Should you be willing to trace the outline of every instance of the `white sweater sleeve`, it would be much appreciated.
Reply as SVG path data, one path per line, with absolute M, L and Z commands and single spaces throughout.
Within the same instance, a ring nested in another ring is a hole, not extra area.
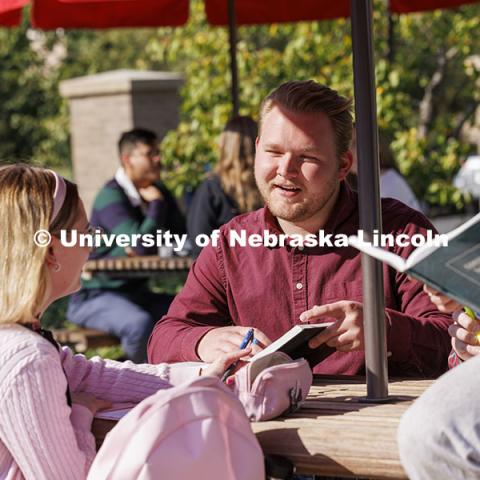
M 27 480 L 85 479 L 95 454 L 95 440 L 90 432 L 92 416 L 89 410 L 81 406 L 75 406 L 73 412 L 67 404 L 66 397 L 67 382 L 56 352 L 50 344 L 30 353 L 24 349 L 16 365 L 2 382 L 2 391 L 0 395 L 0 437 Z
M 96 357 L 88 360 L 84 355 L 74 354 L 68 347 L 63 347 L 61 351 L 61 360 L 68 379 L 71 392 L 88 392 L 100 398 L 114 402 L 138 402 L 161 389 L 167 388 L 199 375 L 200 364 L 191 363 L 170 365 L 166 364 L 151 365 L 147 364 L 135 364 L 129 361 L 121 362 L 106 360 Z

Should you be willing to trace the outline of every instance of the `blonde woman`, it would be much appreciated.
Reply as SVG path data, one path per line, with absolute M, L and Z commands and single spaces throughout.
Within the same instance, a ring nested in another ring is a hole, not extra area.
M 24 165 L 12 165 L 0 168 L 0 293 L 0 478 L 45 480 L 66 479 L 85 479 L 95 454 L 95 440 L 89 429 L 95 412 L 113 402 L 138 402 L 159 389 L 167 388 L 198 374 L 198 369 L 180 364 L 174 368 L 166 364 L 152 365 L 136 365 L 130 362 L 121 363 L 97 358 L 89 360 L 57 345 L 49 332 L 41 329 L 41 315 L 54 300 L 78 290 L 80 286 L 80 273 L 89 253 L 89 248 L 77 246 L 67 248 L 60 243 L 59 232 L 63 230 L 87 233 L 91 230 L 75 185 L 53 172 Z M 247 352 L 243 351 L 221 358 L 206 369 L 203 374 L 221 376 L 228 365 Z M 47 232 L 52 236 L 48 246 L 37 246 L 33 239 L 42 244 L 48 236 Z
M 255 182 L 254 173 L 255 143 L 257 135 L 257 124 L 252 118 L 245 116 L 236 116 L 227 123 L 220 137 L 220 154 L 218 162 L 213 174 L 209 175 L 199 187 L 195 193 L 187 218 L 187 229 L 190 240 L 194 246 L 193 253 L 197 256 L 201 250 L 195 243 L 196 236 L 200 234 L 209 234 L 237 215 L 254 210 L 262 206 L 262 201 Z

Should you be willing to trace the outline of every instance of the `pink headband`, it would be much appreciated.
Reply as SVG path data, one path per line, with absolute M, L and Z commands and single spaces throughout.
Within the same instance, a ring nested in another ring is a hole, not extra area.
M 52 170 L 47 170 L 54 175 L 55 179 L 55 187 L 53 199 L 53 204 L 51 217 L 50 224 L 51 225 L 53 224 L 58 214 L 64 203 L 65 198 L 66 194 L 66 184 L 64 178 L 56 173 L 56 172 Z

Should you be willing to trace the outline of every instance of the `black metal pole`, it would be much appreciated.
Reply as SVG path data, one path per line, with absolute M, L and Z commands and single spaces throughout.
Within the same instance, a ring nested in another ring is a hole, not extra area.
M 387 3 L 388 27 L 388 40 L 387 38 L 388 46 L 388 62 L 390 65 L 393 63 L 395 55 L 395 26 L 393 17 L 390 6 L 390 0 Z
M 365 240 L 372 240 L 373 229 L 381 233 L 381 213 L 379 183 L 378 137 L 376 115 L 376 109 L 372 19 L 372 0 L 351 0 L 351 13 L 356 129 L 356 136 L 358 167 L 359 207 L 360 227 L 364 232 Z M 365 346 L 367 393 L 367 401 L 382 401 L 388 398 L 388 376 L 386 346 L 386 334 L 384 310 L 383 272 L 381 263 L 364 254 L 362 256 Z
M 238 75 L 237 56 L 237 28 L 236 23 L 235 0 L 228 0 L 228 13 L 229 35 L 230 68 L 231 70 L 231 91 L 233 107 L 233 115 L 238 115 L 239 111 Z

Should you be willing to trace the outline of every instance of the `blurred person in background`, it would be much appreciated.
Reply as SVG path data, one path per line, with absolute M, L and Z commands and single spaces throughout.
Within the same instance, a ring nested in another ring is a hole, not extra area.
M 382 198 L 393 198 L 420 212 L 424 213 L 424 209 L 420 203 L 409 185 L 397 168 L 394 156 L 389 143 L 383 134 L 379 134 L 379 150 L 380 172 L 380 194 Z M 352 138 L 351 149 L 353 156 L 353 164 L 348 178 L 350 185 L 357 190 L 358 161 L 357 157 L 356 134 L 356 130 L 354 127 Z
M 228 121 L 220 137 L 220 155 L 214 172 L 209 174 L 196 191 L 189 209 L 187 219 L 187 229 L 190 241 L 193 245 L 193 252 L 196 257 L 202 249 L 194 243 L 196 236 L 200 234 L 210 235 L 213 230 L 217 229 L 237 215 L 254 210 L 262 206 L 262 200 L 255 182 L 253 165 L 255 156 L 255 140 L 257 136 L 257 124 L 253 119 L 247 116 L 236 116 Z
M 156 134 L 146 129 L 135 129 L 123 133 L 118 142 L 120 165 L 114 177 L 108 181 L 96 196 L 91 217 L 92 224 L 102 229 L 107 234 L 125 234 L 131 236 L 138 234 L 156 234 L 158 230 L 179 234 L 185 233 L 185 220 L 174 198 L 160 180 L 161 160 Z M 113 278 L 98 273 L 91 280 L 82 280 L 82 290 L 71 297 L 67 313 L 68 320 L 83 327 L 101 330 L 120 338 L 125 355 L 134 362 L 141 363 L 146 361 L 146 344 L 156 321 L 166 312 L 173 299 L 172 295 L 154 293 L 148 288 L 148 278 Z M 112 258 L 139 255 L 158 255 L 158 249 L 156 245 L 148 247 L 139 244 L 135 247 L 121 247 L 115 244 L 109 246 L 103 245 L 92 253 L 89 259 Z

